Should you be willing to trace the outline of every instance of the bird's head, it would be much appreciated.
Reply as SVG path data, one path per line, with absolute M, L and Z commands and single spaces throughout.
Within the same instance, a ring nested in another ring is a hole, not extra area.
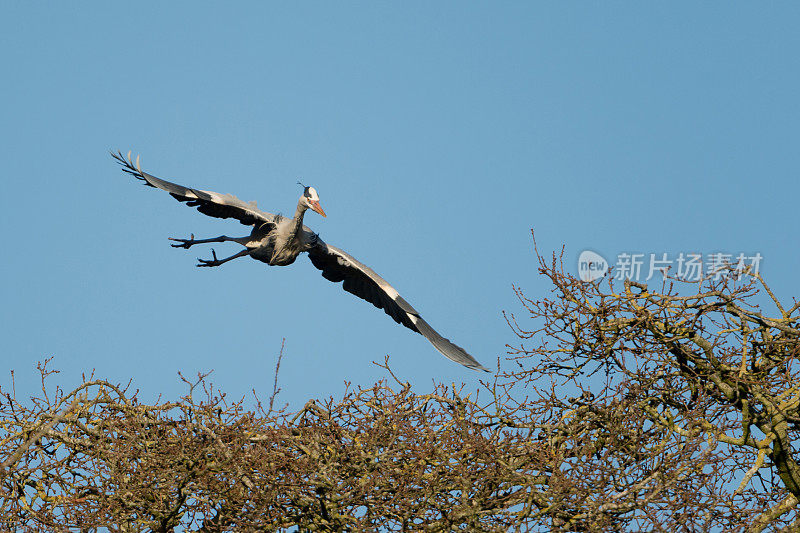
M 304 187 L 303 195 L 300 198 L 300 202 L 317 213 L 326 218 L 326 214 L 320 205 L 318 193 L 314 187 L 306 186 L 299 182 L 297 183 Z

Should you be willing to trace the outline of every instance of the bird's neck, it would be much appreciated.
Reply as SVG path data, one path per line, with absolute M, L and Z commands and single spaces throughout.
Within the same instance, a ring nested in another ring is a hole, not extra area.
M 303 224 L 303 218 L 305 213 L 308 208 L 304 203 L 298 202 L 296 211 L 292 220 L 292 224 L 290 228 L 290 239 L 296 239 L 301 231 Z

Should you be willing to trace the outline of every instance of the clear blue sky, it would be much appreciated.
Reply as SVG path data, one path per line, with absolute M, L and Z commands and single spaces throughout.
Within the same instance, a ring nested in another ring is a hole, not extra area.
M 14 368 L 18 394 L 34 392 L 36 361 L 52 355 L 62 385 L 75 385 L 83 371 L 123 383 L 131 379 L 147 400 L 162 392 L 169 400 L 184 392 L 175 372 L 214 371 L 212 381 L 235 398 L 255 389 L 266 398 L 282 337 L 287 339 L 281 375 L 282 399 L 299 407 L 307 398 L 341 394 L 344 380 L 368 386 L 385 374 L 370 363 L 389 353 L 395 371 L 424 389 L 434 380 L 475 385 L 481 376 L 441 357 L 426 341 L 324 279 L 305 257 L 284 269 L 243 258 L 217 269 L 195 269 L 195 257 L 208 257 L 209 249 L 171 250 L 166 237 L 243 235 L 249 230 L 234 221 L 210 219 L 123 175 L 106 150 L 134 150 L 150 173 L 188 186 L 232 193 L 265 209 L 291 214 L 299 196 L 298 178 L 318 189 L 328 219 L 310 213 L 305 221 L 327 241 L 352 253 L 393 283 L 433 326 L 491 368 L 516 339 L 501 314 L 521 310 L 510 287 L 518 283 L 532 299 L 549 295 L 549 285 L 537 275 L 529 229 L 535 228 L 540 249 L 548 253 L 565 246 L 567 266 L 574 270 L 579 251 L 590 248 L 611 259 L 620 252 L 673 253 L 688 251 L 763 254 L 762 272 L 784 298 L 797 295 L 800 89 L 800 9 L 795 3 L 464 3 L 460 2 L 276 3 L 55 3 L 3 2 L 0 13 L 2 213 L 3 261 L 0 385 L 7 386 Z M 219 244 L 220 256 L 238 249 Z

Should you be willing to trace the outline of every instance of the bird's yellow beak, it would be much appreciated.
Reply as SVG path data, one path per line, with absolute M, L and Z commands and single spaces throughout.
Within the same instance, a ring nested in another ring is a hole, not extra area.
M 326 214 L 322 208 L 318 201 L 316 201 L 310 200 L 309 202 L 311 209 L 319 214 L 324 217 L 326 217 Z

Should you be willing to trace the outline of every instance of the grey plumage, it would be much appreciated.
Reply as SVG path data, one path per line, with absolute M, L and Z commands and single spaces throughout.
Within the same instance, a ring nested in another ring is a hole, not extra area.
M 245 202 L 232 195 L 189 188 L 157 178 L 141 170 L 138 159 L 135 163 L 120 152 L 110 154 L 122 165 L 123 171 L 139 179 L 146 185 L 164 190 L 178 200 L 198 209 L 201 213 L 218 218 L 233 218 L 254 228 L 249 236 L 236 238 L 222 236 L 210 239 L 171 239 L 178 243 L 172 246 L 187 249 L 196 244 L 216 242 L 237 242 L 246 248 L 229 258 L 217 259 L 215 252 L 212 260 L 198 259 L 200 267 L 215 267 L 238 257 L 248 256 L 271 265 L 282 266 L 291 264 L 302 252 L 307 252 L 312 264 L 322 272 L 323 277 L 333 282 L 342 282 L 344 290 L 369 302 L 386 313 L 397 322 L 427 338 L 438 351 L 450 359 L 469 368 L 490 372 L 462 348 L 438 334 L 392 286 L 371 269 L 344 251 L 328 244 L 303 224 L 304 211 L 311 209 L 326 217 L 314 187 L 305 187 L 294 215 L 291 219 L 259 210 L 255 202 Z

